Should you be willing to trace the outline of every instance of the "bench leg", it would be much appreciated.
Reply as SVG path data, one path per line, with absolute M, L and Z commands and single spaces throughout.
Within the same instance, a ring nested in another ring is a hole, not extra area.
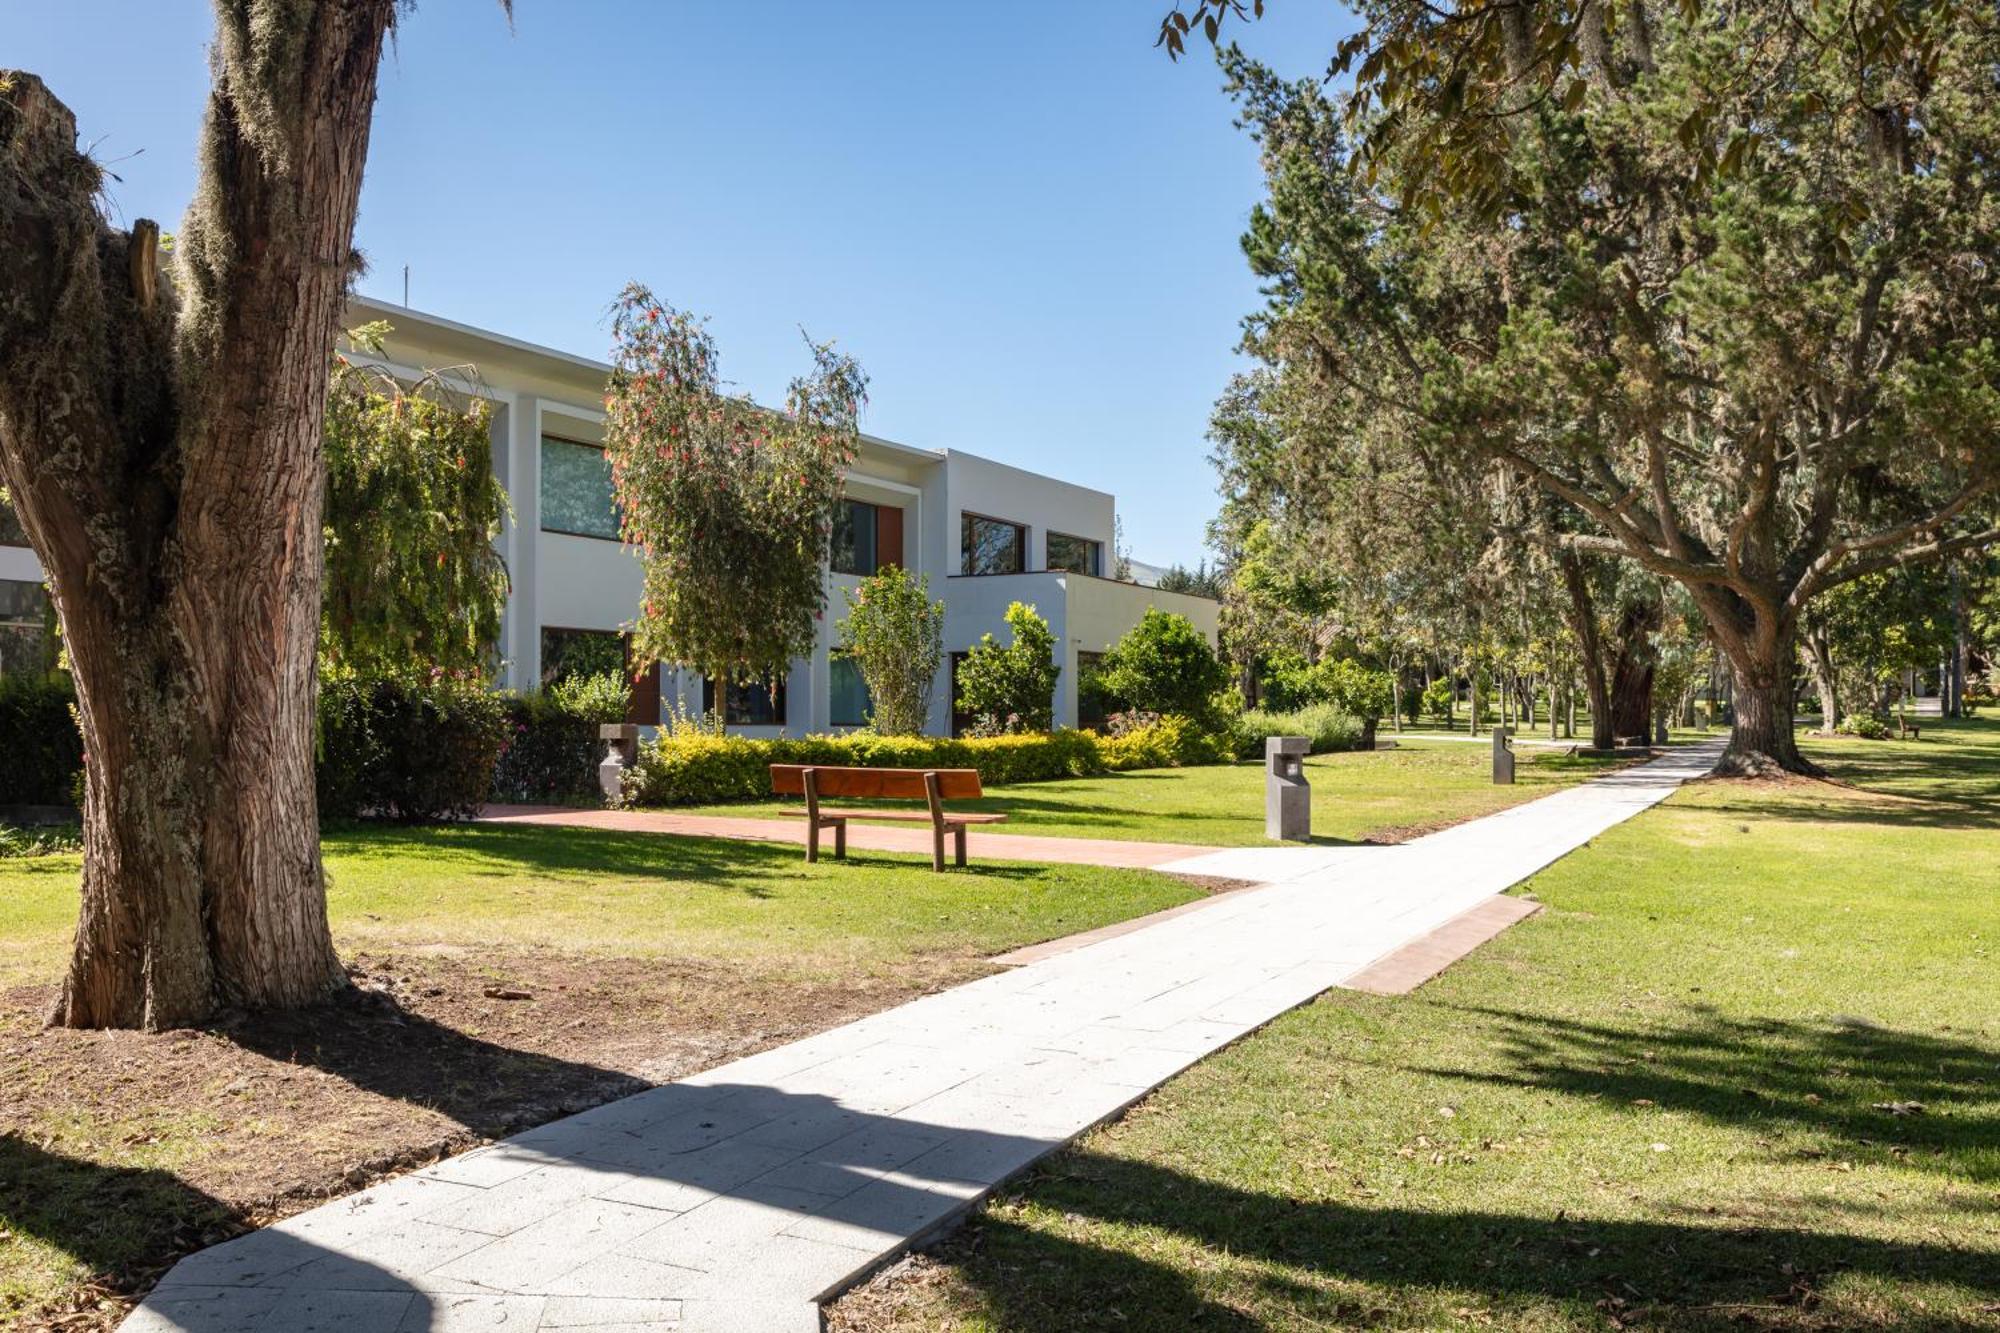
M 955 865 L 961 868 L 967 866 L 967 827 L 961 824 L 955 827 Z
M 834 856 L 838 859 L 844 859 L 846 855 L 846 843 L 847 821 L 844 817 L 834 822 L 833 826 L 835 838 Z
M 942 873 L 945 869 L 945 829 L 943 825 L 934 825 L 933 832 L 933 870 Z
M 808 819 L 808 836 L 805 859 L 807 863 L 816 863 L 819 858 L 819 845 L 820 823 L 817 819 Z

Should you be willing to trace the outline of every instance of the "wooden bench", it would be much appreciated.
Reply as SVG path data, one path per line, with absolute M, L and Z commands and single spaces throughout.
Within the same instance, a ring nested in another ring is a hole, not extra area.
M 1920 727 L 1906 716 L 1899 714 L 1897 719 L 1899 738 L 1919 739 L 1921 734 Z
M 774 764 L 769 767 L 773 794 L 804 796 L 804 809 L 786 809 L 782 814 L 808 820 L 807 862 L 818 861 L 820 829 L 829 828 L 834 831 L 834 856 L 845 857 L 847 822 L 851 819 L 929 822 L 933 832 L 933 869 L 944 871 L 946 834 L 954 838 L 956 866 L 967 864 L 967 826 L 1005 822 L 1004 813 L 948 812 L 943 801 L 979 799 L 983 794 L 977 770 L 965 769 L 931 770 Z M 826 808 L 821 803 L 824 798 L 925 801 L 925 808 Z

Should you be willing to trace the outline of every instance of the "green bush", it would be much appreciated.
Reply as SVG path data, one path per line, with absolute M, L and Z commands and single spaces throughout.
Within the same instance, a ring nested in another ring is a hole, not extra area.
M 1836 729 L 1839 733 L 1872 740 L 1885 740 L 1892 734 L 1889 724 L 1880 717 L 1867 713 L 1855 713 L 1843 718 Z
M 625 800 L 634 806 L 667 806 L 756 799 L 770 795 L 769 765 L 779 763 L 872 767 L 975 769 L 986 787 L 1095 775 L 1105 771 L 1227 762 L 1232 756 L 1231 737 L 1207 731 L 1188 718 L 1155 718 L 1112 738 L 1076 730 L 962 739 L 878 735 L 873 733 L 765 739 L 721 734 L 694 727 L 674 728 L 641 745 L 638 764 L 627 774 Z
M 1273 736 L 1306 736 L 1313 754 L 1365 749 L 1368 729 L 1362 721 L 1330 705 L 1323 704 L 1284 712 L 1255 710 L 1244 713 L 1235 724 L 1236 747 L 1240 758 L 1262 757 L 1266 740 Z
M 498 761 L 507 741 L 507 720 L 501 699 L 477 683 L 442 677 L 432 680 L 342 676 L 323 680 L 320 688 L 318 790 L 320 813 L 325 818 L 379 817 L 412 823 L 471 817 L 490 797 Z
M 1287 653 L 1272 658 L 1266 668 L 1265 695 L 1271 707 L 1279 711 L 1294 711 L 1318 705 L 1327 705 L 1369 723 L 1389 715 L 1394 699 L 1393 680 L 1389 672 L 1371 669 L 1352 659 L 1328 659 L 1308 664 L 1303 657 Z
M 491 800 L 532 803 L 585 801 L 598 795 L 596 771 L 604 749 L 599 737 L 600 724 L 622 721 L 628 709 L 629 687 L 619 673 L 571 677 L 535 693 L 501 697 L 507 740 L 495 768 Z
M 1206 720 L 1214 696 L 1229 684 L 1229 670 L 1218 658 L 1204 635 L 1184 616 L 1149 608 L 1138 624 L 1125 634 L 1104 658 L 1094 682 L 1100 695 L 1126 708 Z
M 1455 688 L 1448 678 L 1440 678 L 1432 681 L 1422 693 L 1422 706 L 1424 714 L 1436 721 L 1448 725 L 1452 722 L 1455 703 Z
M 1012 641 L 1004 647 L 988 632 L 967 654 L 956 670 L 962 708 L 979 719 L 982 729 L 992 733 L 1046 733 L 1052 725 L 1053 697 L 1060 670 L 1055 661 L 1055 640 L 1046 620 L 1039 616 L 1033 606 L 1016 601 L 1008 607 L 1004 618 L 1012 633 Z
M 53 673 L 45 675 L 0 675 L 0 757 L 0 804 L 45 805 L 69 804 L 83 765 L 82 741 L 72 710 L 76 694 L 67 674 Z

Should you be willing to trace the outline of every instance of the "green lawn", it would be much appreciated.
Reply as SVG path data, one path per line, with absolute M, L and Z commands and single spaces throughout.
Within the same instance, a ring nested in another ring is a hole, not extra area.
M 1485 745 L 1414 738 L 1394 749 L 1316 756 L 1308 761 L 1315 841 L 1331 843 L 1377 840 L 1484 815 L 1602 773 L 1619 762 L 1526 748 L 1517 749 L 1517 784 L 1508 788 L 1491 783 L 1490 752 Z M 953 803 L 953 807 L 1007 813 L 1009 823 L 993 831 L 1055 836 L 1108 838 L 1221 846 L 1265 844 L 1262 763 L 1232 765 L 1138 771 L 997 788 L 981 801 Z M 771 815 L 798 802 L 774 800 L 693 808 L 688 813 Z
M 342 949 L 392 950 L 441 945 L 544 948 L 625 957 L 677 956 L 752 963 L 765 971 L 813 976 L 879 972 L 918 957 L 986 955 L 1158 910 L 1201 895 L 1167 875 L 1072 866 L 985 863 L 939 875 L 923 859 L 864 852 L 807 866 L 796 847 L 563 828 L 481 825 L 432 828 L 365 827 L 328 833 L 324 843 L 333 927 Z M 58 976 L 77 908 L 80 855 L 0 860 L 0 988 Z
M 1549 908 L 1409 997 L 1333 993 L 1197 1067 L 991 1205 L 977 1226 L 909 1273 L 876 1281 L 836 1309 L 841 1330 L 1492 1328 L 1519 1329 L 1963 1329 L 2000 1327 L 2000 724 L 1927 724 L 1922 742 L 1810 741 L 1808 750 L 1858 791 L 1817 784 L 1701 783 L 1565 859 L 1526 886 Z

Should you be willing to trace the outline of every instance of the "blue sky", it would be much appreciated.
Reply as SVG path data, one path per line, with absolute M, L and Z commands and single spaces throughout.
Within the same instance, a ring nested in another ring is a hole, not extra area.
M 1205 46 L 1175 66 L 1151 45 L 1166 0 L 1083 0 L 1061 5 L 979 5 L 960 0 L 731 0 L 518 0 L 511 30 L 496 2 L 426 0 L 403 23 L 383 74 L 357 236 L 373 268 L 360 290 L 399 301 L 406 263 L 415 307 L 584 355 L 606 355 L 605 305 L 629 278 L 712 320 L 727 379 L 768 402 L 806 362 L 799 328 L 853 351 L 873 378 L 865 428 L 915 445 L 961 448 L 1117 493 L 1134 554 L 1153 562 L 1196 561 L 1215 498 L 1204 433 L 1210 406 L 1234 367 L 1238 321 L 1257 301 L 1236 242 L 1259 191 L 1253 145 L 1236 129 Z M 77 113 L 83 137 L 116 174 L 111 201 L 121 221 L 148 215 L 174 227 L 191 187 L 211 14 L 201 0 L 0 0 L 0 63 L 38 72 Z M 1264 22 L 1237 30 L 1244 46 L 1292 75 L 1319 70 L 1353 19 L 1328 0 L 1275 0 Z

